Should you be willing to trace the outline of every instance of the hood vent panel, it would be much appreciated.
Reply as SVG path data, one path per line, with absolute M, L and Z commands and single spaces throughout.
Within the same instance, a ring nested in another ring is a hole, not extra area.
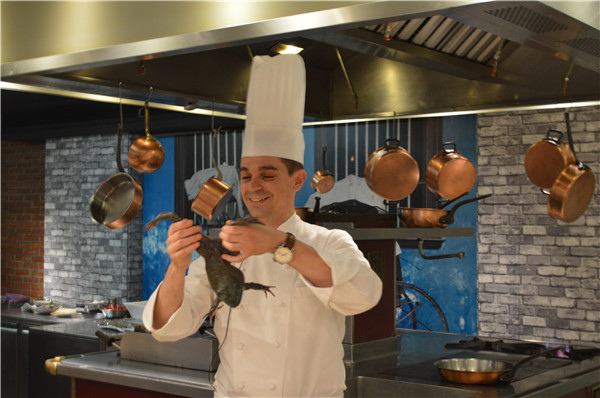
M 543 34 L 568 30 L 570 28 L 565 25 L 524 6 L 520 6 L 508 7 L 485 11 L 487 13 L 491 15 L 530 31 L 537 34 Z

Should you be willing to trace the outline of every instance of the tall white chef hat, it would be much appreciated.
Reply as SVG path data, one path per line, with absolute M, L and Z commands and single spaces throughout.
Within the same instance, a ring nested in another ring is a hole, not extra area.
M 294 160 L 303 164 L 305 144 L 302 129 L 304 110 L 306 82 L 304 61 L 300 55 L 278 55 L 273 57 L 267 56 L 255 56 L 253 60 L 247 97 L 245 130 L 242 151 L 242 157 L 253 156 L 272 156 Z

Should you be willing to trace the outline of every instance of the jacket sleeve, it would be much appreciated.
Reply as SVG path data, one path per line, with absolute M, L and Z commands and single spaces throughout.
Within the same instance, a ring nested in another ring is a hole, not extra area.
M 305 278 L 301 276 L 304 282 L 324 305 L 328 306 L 344 315 L 355 315 L 371 309 L 379 302 L 382 292 L 382 282 L 378 275 L 372 270 L 369 263 L 347 232 L 340 230 L 330 230 L 328 236 L 324 239 L 320 237 L 314 240 L 313 247 L 331 269 L 333 282 L 333 286 L 326 288 L 315 287 Z
M 200 257 L 190 265 L 185 281 L 184 290 L 184 296 L 182 304 L 170 318 L 162 328 L 158 329 L 153 328 L 153 315 L 157 294 L 162 283 L 158 286 L 149 299 L 144 310 L 143 317 L 144 326 L 150 331 L 155 339 L 159 341 L 176 341 L 192 335 L 197 332 L 204 320 L 204 316 L 208 311 L 214 297 L 214 294 L 211 289 L 206 275 L 204 259 Z

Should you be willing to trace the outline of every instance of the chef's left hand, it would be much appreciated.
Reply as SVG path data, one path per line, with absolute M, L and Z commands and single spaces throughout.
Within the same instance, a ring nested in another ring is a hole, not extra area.
M 237 251 L 241 253 L 236 256 L 232 256 L 224 254 L 220 257 L 229 262 L 240 262 L 251 256 L 267 253 L 272 253 L 276 247 L 286 240 L 286 235 L 285 233 L 262 224 L 231 225 L 231 221 L 227 221 L 226 225 L 223 226 L 219 234 L 219 238 L 221 238 L 223 246 L 230 251 Z

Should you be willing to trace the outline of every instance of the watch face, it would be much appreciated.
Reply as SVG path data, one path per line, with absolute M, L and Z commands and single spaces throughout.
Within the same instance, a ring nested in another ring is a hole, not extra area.
M 287 264 L 292 259 L 293 255 L 293 254 L 292 250 L 286 247 L 279 247 L 275 250 L 274 255 L 274 259 L 275 261 L 283 264 Z

